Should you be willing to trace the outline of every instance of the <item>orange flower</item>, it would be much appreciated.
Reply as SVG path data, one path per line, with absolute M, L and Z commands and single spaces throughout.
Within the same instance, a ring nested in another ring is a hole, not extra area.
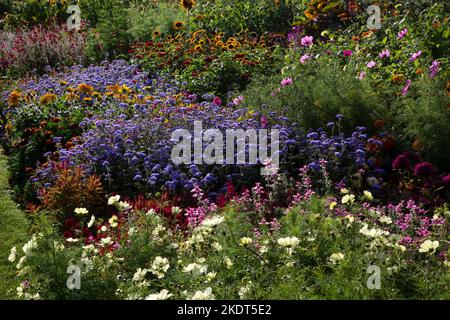
M 174 23 L 173 26 L 175 30 L 180 30 L 184 28 L 184 23 L 180 21 L 178 21 Z
M 422 149 L 423 145 L 420 140 L 416 139 L 413 144 L 412 146 L 414 150 L 419 151 Z
M 8 105 L 12 107 L 16 107 L 19 103 L 21 97 L 21 93 L 15 90 L 11 92 L 8 98 Z
M 399 84 L 403 82 L 404 80 L 404 76 L 400 74 L 393 74 L 392 77 L 392 81 L 397 84 Z
M 419 68 L 414 72 L 418 75 L 419 75 L 423 73 L 423 70 L 420 68 Z
M 197 3 L 193 0 L 180 0 L 180 4 L 183 8 L 187 10 L 191 10 L 196 4 Z
M 93 87 L 87 84 L 83 83 L 82 83 L 77 86 L 76 91 L 90 95 L 92 94 L 94 90 Z
M 378 119 L 374 121 L 374 126 L 377 128 L 383 128 L 385 123 L 384 120 L 380 119 Z
M 55 94 L 51 93 L 47 93 L 40 97 L 39 102 L 45 105 L 46 105 L 55 101 L 56 101 L 57 97 Z

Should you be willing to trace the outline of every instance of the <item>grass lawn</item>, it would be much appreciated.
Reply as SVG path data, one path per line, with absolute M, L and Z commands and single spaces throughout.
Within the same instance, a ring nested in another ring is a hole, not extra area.
M 15 275 L 15 264 L 10 263 L 7 259 L 10 252 L 11 247 L 18 246 L 18 250 L 21 250 L 21 245 L 27 238 L 27 234 L 28 222 L 24 212 L 20 210 L 15 202 L 10 198 L 10 189 L 8 183 L 9 172 L 8 171 L 7 160 L 0 149 L 0 299 L 10 299 L 16 297 L 15 290 L 17 286 Z

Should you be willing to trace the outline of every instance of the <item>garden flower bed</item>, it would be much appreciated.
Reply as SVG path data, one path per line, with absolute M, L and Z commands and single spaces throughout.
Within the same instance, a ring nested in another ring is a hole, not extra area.
M 63 17 L 63 3 L 53 4 L 30 30 L 0 31 L 0 38 L 10 39 L 0 47 L 3 80 L 0 101 L 0 144 L 9 161 L 11 196 L 25 212 L 30 224 L 28 242 L 18 243 L 1 255 L 16 269 L 16 284 L 4 294 L 21 299 L 193 299 L 448 299 L 450 278 L 450 150 L 446 141 L 450 131 L 448 52 L 442 47 L 450 42 L 446 4 L 421 4 L 411 10 L 387 2 L 383 7 L 387 28 L 367 30 L 364 4 L 335 1 L 267 1 L 250 8 L 245 0 L 231 7 L 224 2 L 190 1 L 125 4 L 122 0 L 109 0 L 112 20 L 106 19 L 103 11 L 94 10 L 95 1 L 80 3 L 88 18 L 76 32 L 40 25 Z M 28 17 L 27 5 L 19 9 L 13 5 L 5 27 Z M 226 7 L 231 13 L 221 21 L 210 17 Z M 108 42 L 107 25 L 117 33 L 117 42 Z M 153 30 L 139 31 L 136 20 L 152 26 Z M 161 10 L 166 12 L 163 23 L 152 16 Z M 124 16 L 132 26 L 124 31 Z M 97 61 L 103 53 L 109 59 Z

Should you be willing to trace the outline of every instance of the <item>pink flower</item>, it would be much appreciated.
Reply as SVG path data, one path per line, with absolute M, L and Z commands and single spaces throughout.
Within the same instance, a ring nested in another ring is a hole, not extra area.
M 400 31 L 400 33 L 399 31 L 397 35 L 398 39 L 402 39 L 408 32 L 408 29 L 404 29 Z
M 267 117 L 263 116 L 261 118 L 261 126 L 263 129 L 267 128 L 268 122 L 268 121 Z
M 447 175 L 442 177 L 442 183 L 445 185 L 450 185 L 450 174 Z
M 379 53 L 379 55 L 380 59 L 387 58 L 390 56 L 390 51 L 387 49 L 384 50 Z
M 345 50 L 344 49 L 343 54 L 345 57 L 349 57 L 352 56 L 353 52 L 350 50 Z
M 304 64 L 305 63 L 310 59 L 312 58 L 312 56 L 308 54 L 303 55 L 300 59 L 300 63 Z
M 400 155 L 393 161 L 392 165 L 393 169 L 410 169 L 411 165 L 410 161 L 403 155 Z
M 368 68 L 372 68 L 376 66 L 376 62 L 372 60 L 373 61 L 368 62 L 367 65 Z
M 409 90 L 411 84 L 411 80 L 409 78 L 406 82 L 406 84 L 404 88 L 403 87 L 401 91 L 403 96 L 405 96 Z
M 313 36 L 306 36 L 301 39 L 301 45 L 305 46 L 309 46 L 308 47 L 313 45 Z
M 430 70 L 429 76 L 430 78 L 434 78 L 439 70 L 440 64 L 438 61 L 433 61 L 431 66 L 429 68 L 429 72 Z
M 422 52 L 422 51 L 419 50 L 418 52 L 412 54 L 409 60 L 409 62 L 413 62 L 418 58 L 421 56 Z
M 279 92 L 280 94 L 280 88 L 278 88 L 270 94 L 272 95 L 270 96 L 275 97 Z
M 244 97 L 242 96 L 240 96 L 238 97 L 234 99 L 233 98 L 233 102 L 236 106 L 242 103 L 244 99 Z
M 423 162 L 416 164 L 416 166 L 414 168 L 414 175 L 419 176 L 424 175 L 428 176 L 431 175 L 436 174 L 436 171 L 431 163 L 427 162 Z
M 361 71 L 358 77 L 359 80 L 363 80 L 365 78 L 366 74 L 364 71 Z
M 214 104 L 218 106 L 220 106 L 222 103 L 222 101 L 220 97 L 216 96 L 213 101 Z
M 294 81 L 290 78 L 285 78 L 287 79 L 283 79 L 281 82 L 281 87 L 285 87 L 291 85 L 293 82 Z

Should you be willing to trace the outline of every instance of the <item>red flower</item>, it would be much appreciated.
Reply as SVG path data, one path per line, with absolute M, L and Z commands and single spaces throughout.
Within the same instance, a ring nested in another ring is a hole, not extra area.
M 392 165 L 393 169 L 397 169 L 395 170 L 402 169 L 408 169 L 408 171 L 411 167 L 411 164 L 407 157 L 403 156 L 405 155 L 400 155 L 393 161 Z
M 421 162 L 414 167 L 414 175 L 418 176 L 427 175 L 431 175 L 436 174 L 436 170 L 434 168 L 431 163 L 427 162 Z

